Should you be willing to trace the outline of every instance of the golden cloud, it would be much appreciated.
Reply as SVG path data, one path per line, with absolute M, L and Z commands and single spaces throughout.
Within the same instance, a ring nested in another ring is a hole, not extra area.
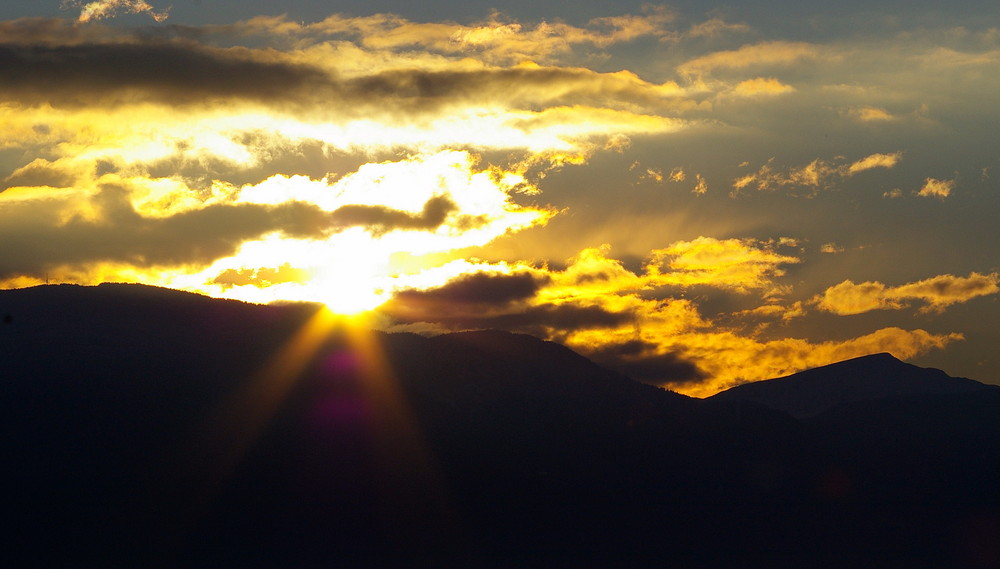
M 879 282 L 870 281 L 857 284 L 849 280 L 845 280 L 837 285 L 827 288 L 821 296 L 817 296 L 813 301 L 819 309 L 841 315 L 849 315 L 884 309 L 898 309 L 904 306 L 898 300 L 891 298 L 886 295 L 887 286 Z
M 895 120 L 896 117 L 883 108 L 867 106 L 853 107 L 846 111 L 847 116 L 861 122 L 882 122 Z
M 81 7 L 81 12 L 78 21 L 82 23 L 114 17 L 120 12 L 131 13 L 148 13 L 157 23 L 167 20 L 170 8 L 159 12 L 151 5 L 143 0 L 100 0 L 84 3 L 79 0 L 64 0 L 61 6 L 65 9 L 72 7 Z
M 688 32 L 688 36 L 693 37 L 716 37 L 726 33 L 744 33 L 750 31 L 750 27 L 745 24 L 731 24 L 720 18 L 713 18 L 704 22 L 693 25 Z
M 784 322 L 806 315 L 806 312 L 803 301 L 797 301 L 788 306 L 775 303 L 767 304 L 751 309 L 744 310 L 736 312 L 732 315 L 740 317 L 780 318 Z
M 797 258 L 777 253 L 771 244 L 751 239 L 733 239 L 721 240 L 703 236 L 694 240 L 677 242 L 665 248 L 653 251 L 645 268 L 651 281 L 658 285 L 677 285 L 681 286 L 704 285 L 730 289 L 744 294 L 752 289 L 765 289 L 773 287 L 773 278 L 784 275 L 780 265 L 800 262 Z
M 815 297 L 812 302 L 821 310 L 841 315 L 858 314 L 874 310 L 900 309 L 909 305 L 908 301 L 918 300 L 926 303 L 921 312 L 940 311 L 953 304 L 965 302 L 974 298 L 1000 292 L 998 285 L 1000 278 L 996 273 L 985 275 L 973 272 L 968 277 L 960 277 L 952 275 L 941 275 L 896 287 L 888 287 L 881 282 L 871 281 L 856 284 L 848 280 L 825 290 L 823 294 Z
M 742 383 L 784 376 L 795 372 L 877 352 L 888 352 L 901 359 L 912 358 L 933 349 L 940 349 L 955 341 L 965 339 L 960 333 L 932 334 L 922 329 L 910 330 L 890 326 L 860 337 L 839 341 L 811 342 L 802 339 L 788 338 L 763 342 L 729 333 L 710 333 L 698 336 L 688 335 L 674 341 L 682 344 L 685 356 L 696 361 L 710 379 L 699 382 L 666 382 L 666 387 L 692 396 L 703 397 Z
M 1000 291 L 1000 276 L 996 273 L 985 275 L 974 272 L 966 277 L 958 277 L 951 275 L 942 275 L 896 287 L 889 292 L 892 296 L 902 299 L 915 299 L 923 301 L 929 304 L 922 311 L 940 311 L 953 304 L 965 302 L 980 296 L 996 294 Z
M 877 168 L 894 168 L 902 158 L 902 151 L 892 153 L 878 153 L 869 155 L 849 164 L 844 163 L 842 156 L 831 160 L 815 159 L 804 166 L 779 169 L 774 166 L 774 157 L 755 172 L 734 179 L 732 183 L 733 191 L 730 196 L 736 197 L 744 189 L 752 187 L 760 191 L 773 191 L 780 188 L 804 189 L 807 197 L 822 189 L 830 188 L 839 181 L 865 171 Z
M 467 25 L 450 22 L 415 22 L 398 16 L 386 14 L 358 17 L 334 15 L 314 24 L 299 24 L 282 17 L 259 18 L 226 27 L 220 31 L 250 34 L 275 33 L 295 37 L 298 44 L 336 40 L 356 41 L 368 50 L 391 51 L 416 48 L 439 54 L 467 56 L 472 55 L 480 60 L 498 64 L 510 64 L 525 61 L 544 61 L 570 53 L 574 46 L 583 45 L 602 47 L 633 41 L 642 37 L 663 37 L 672 34 L 664 27 L 676 17 L 663 8 L 651 7 L 643 14 L 596 18 L 581 27 L 561 22 L 541 22 L 530 26 L 505 19 L 498 13 L 486 21 Z
M 895 327 L 884 328 L 859 337 L 833 341 L 815 342 L 799 338 L 785 338 L 766 341 L 713 326 L 699 315 L 696 306 L 688 301 L 673 299 L 666 301 L 637 301 L 632 310 L 633 318 L 621 326 L 567 331 L 552 336 L 579 351 L 625 372 L 636 369 L 644 363 L 642 380 L 696 397 L 705 397 L 737 384 L 782 376 L 806 369 L 876 352 L 890 352 L 902 359 L 913 357 L 963 339 L 961 334 L 932 334 L 922 330 L 906 330 Z M 780 313 L 785 320 L 802 315 L 801 303 L 782 309 L 761 308 L 755 311 L 758 315 L 774 316 Z M 612 359 L 608 353 L 617 347 L 638 345 L 643 347 Z M 658 361 L 662 367 L 658 377 L 655 369 Z
M 852 175 L 859 172 L 876 168 L 894 168 L 902 158 L 902 151 L 898 152 L 885 154 L 881 153 L 872 154 L 857 161 L 849 165 L 847 171 L 848 175 Z
M 955 180 L 941 180 L 933 178 L 927 178 L 922 188 L 917 193 L 918 196 L 925 197 L 933 197 L 943 200 L 949 196 L 955 185 Z
M 682 75 L 699 77 L 718 70 L 733 69 L 740 69 L 765 66 L 787 66 L 798 62 L 804 59 L 816 59 L 823 56 L 820 48 L 812 44 L 801 42 L 774 41 L 745 45 L 736 50 L 722 51 L 713 53 L 695 58 L 684 63 L 677 67 L 677 71 Z
M 679 243 L 653 253 L 646 272 L 635 273 L 610 256 L 608 247 L 584 249 L 561 270 L 527 264 L 463 265 L 442 282 L 440 275 L 425 279 L 416 274 L 381 311 L 396 320 L 398 329 L 439 331 L 496 327 L 532 333 L 567 345 L 601 363 L 646 382 L 655 383 L 694 396 L 706 396 L 736 384 L 770 378 L 874 352 L 888 351 L 900 358 L 909 358 L 963 339 L 961 334 L 932 334 L 925 331 L 886 327 L 856 338 L 816 342 L 798 338 L 758 340 L 756 330 L 748 335 L 703 318 L 696 303 L 684 298 L 652 298 L 646 293 L 667 283 L 694 283 L 733 291 L 767 287 L 779 264 L 797 261 L 770 251 L 772 245 L 751 240 L 721 240 L 704 237 Z M 772 302 L 731 315 L 737 318 L 790 321 L 807 313 L 803 301 L 786 304 Z
M 745 97 L 772 96 L 784 94 L 795 91 L 794 87 L 782 83 L 778 80 L 774 78 L 755 78 L 742 81 L 735 85 L 729 93 L 734 96 Z
M 702 195 L 708 192 L 708 186 L 706 181 L 702 174 L 698 173 L 695 175 L 696 179 L 696 184 L 692 192 L 697 195 Z
M 895 199 L 902 198 L 903 194 L 902 190 L 898 188 L 894 188 L 894 189 L 884 192 L 882 197 L 885 199 Z

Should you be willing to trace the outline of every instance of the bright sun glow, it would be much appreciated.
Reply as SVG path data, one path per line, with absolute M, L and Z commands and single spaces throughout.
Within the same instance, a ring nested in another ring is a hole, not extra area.
M 371 310 L 388 300 L 389 294 L 385 289 L 385 264 L 378 252 L 361 247 L 353 248 L 346 248 L 334 251 L 335 258 L 331 259 L 329 264 L 317 271 L 315 276 L 307 285 L 313 292 L 315 298 L 325 304 L 329 310 L 337 314 L 350 315 Z
M 442 254 L 466 247 L 482 246 L 505 234 L 545 223 L 554 213 L 544 209 L 521 206 L 513 202 L 512 194 L 534 190 L 521 173 L 480 164 L 480 157 L 468 152 L 445 151 L 432 154 L 412 156 L 404 160 L 368 163 L 352 173 L 315 179 L 304 176 L 275 176 L 245 187 L 214 187 L 206 204 L 234 204 L 240 207 L 264 207 L 281 212 L 291 204 L 307 204 L 314 208 L 304 237 L 300 225 L 293 225 L 295 233 L 278 230 L 241 244 L 232 255 L 222 258 L 195 274 L 175 274 L 169 285 L 215 296 L 254 302 L 295 301 L 321 302 L 336 314 L 351 315 L 373 310 L 390 299 L 392 291 L 418 280 L 421 288 L 439 286 L 455 274 L 443 275 L 434 259 L 407 267 L 403 274 L 389 260 L 401 253 L 420 256 Z M 143 208 L 163 208 L 165 203 L 179 212 L 191 206 L 177 199 L 170 182 L 161 182 L 159 194 L 148 190 L 140 195 Z
M 388 260 L 390 253 L 381 242 L 356 227 L 337 235 L 326 241 L 287 240 L 275 235 L 257 242 L 244 244 L 238 254 L 213 266 L 192 278 L 190 287 L 215 296 L 259 303 L 279 301 L 322 302 L 331 312 L 341 315 L 353 315 L 371 310 L 388 300 L 390 281 Z

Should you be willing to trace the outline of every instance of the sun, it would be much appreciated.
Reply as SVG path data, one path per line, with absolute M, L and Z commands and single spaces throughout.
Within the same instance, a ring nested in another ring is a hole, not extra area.
M 391 295 L 389 284 L 388 252 L 379 247 L 379 242 L 360 232 L 352 239 L 344 239 L 326 248 L 322 253 L 322 263 L 310 270 L 312 276 L 306 284 L 306 295 L 312 300 L 323 303 L 332 313 L 343 315 L 354 315 L 373 310 L 388 300 Z
M 308 295 L 316 301 L 323 303 L 329 311 L 335 314 L 347 316 L 352 316 L 371 311 L 387 301 L 391 295 L 379 286 L 375 279 L 348 273 L 328 275 L 313 279 L 306 285 L 312 292 Z
M 371 311 L 388 300 L 395 289 L 389 261 L 393 253 L 391 247 L 358 228 L 353 228 L 324 240 L 309 240 L 287 239 L 280 235 L 271 235 L 257 241 L 245 243 L 236 254 L 198 273 L 173 278 L 166 285 L 211 296 L 261 304 L 276 302 L 303 302 L 323 304 L 330 313 L 342 316 L 352 316 Z M 225 282 L 218 279 L 223 273 L 230 276 Z

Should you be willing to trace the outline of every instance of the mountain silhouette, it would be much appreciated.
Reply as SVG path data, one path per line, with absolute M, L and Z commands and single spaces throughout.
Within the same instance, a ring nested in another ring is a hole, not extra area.
M 730 401 L 751 401 L 788 413 L 797 418 L 811 417 L 841 405 L 914 395 L 937 395 L 967 393 L 999 389 L 970 379 L 951 377 L 939 369 L 922 368 L 901 361 L 887 353 L 877 353 L 811 369 L 780 378 L 743 384 L 714 395 L 714 399 Z
M 56 285 L 0 292 L 0 422 L 7 519 L 13 521 L 0 561 L 11 567 L 87 566 L 196 568 L 259 567 L 709 567 L 1000 567 L 1000 495 L 992 475 L 1000 469 L 1000 390 L 985 388 L 932 393 L 906 386 L 913 381 L 968 383 L 877 355 L 802 373 L 816 412 L 792 413 L 765 402 L 725 395 L 701 401 L 630 380 L 552 342 L 501 331 L 473 331 L 429 337 L 364 331 L 318 318 L 314 304 L 254 305 L 152 287 L 108 284 L 95 287 Z M 884 382 L 876 396 L 844 395 L 845 385 L 861 394 Z

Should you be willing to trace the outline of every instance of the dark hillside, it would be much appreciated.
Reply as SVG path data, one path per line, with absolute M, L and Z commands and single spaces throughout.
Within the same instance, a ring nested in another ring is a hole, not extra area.
M 258 306 L 131 284 L 93 287 L 53 286 L 0 292 L 0 418 L 9 518 L 16 522 L 3 554 L 11 567 L 111 566 L 140 567 L 637 567 L 990 567 L 993 522 L 1000 526 L 1000 502 L 991 475 L 1000 464 L 1000 405 L 991 392 L 835 404 L 806 422 L 755 402 L 722 397 L 700 401 L 639 383 L 599 366 L 560 345 L 519 334 L 484 330 L 431 337 L 358 331 L 334 324 L 317 328 L 310 305 Z

